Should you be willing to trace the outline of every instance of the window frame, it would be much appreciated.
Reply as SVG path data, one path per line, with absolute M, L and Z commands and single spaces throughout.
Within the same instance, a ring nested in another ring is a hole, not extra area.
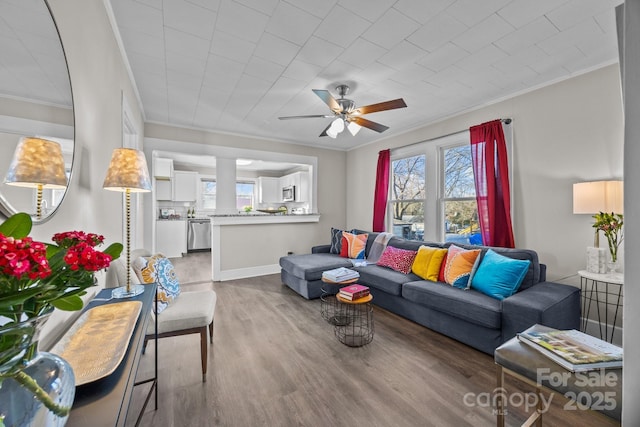
M 453 138 L 446 143 L 439 144 L 438 146 L 440 181 L 441 185 L 439 185 L 438 202 L 441 220 L 439 222 L 440 230 L 439 234 L 442 242 L 446 242 L 446 230 L 445 221 L 446 217 L 445 210 L 445 206 L 446 202 L 465 201 L 477 201 L 474 187 L 474 196 L 460 197 L 446 197 L 446 179 L 445 150 L 466 146 L 471 150 L 470 141 L 470 136 L 469 132 L 462 132 L 463 138 Z M 463 140 L 465 136 L 467 140 Z
M 429 168 L 427 163 L 428 159 L 426 154 L 420 151 L 414 151 L 412 150 L 405 152 L 401 150 L 395 155 L 390 156 L 390 169 L 389 176 L 388 201 L 386 211 L 386 217 L 387 229 L 393 231 L 394 226 L 393 211 L 393 204 L 399 202 L 418 202 L 423 200 L 423 208 L 424 216 L 423 221 L 424 227 L 426 230 L 426 220 L 427 214 L 426 207 L 426 203 L 428 192 L 427 184 L 428 180 L 428 174 Z M 425 188 L 424 190 L 425 194 L 424 199 L 407 199 L 405 200 L 393 198 L 393 165 L 394 161 L 405 159 L 419 156 L 424 156 L 425 158 L 424 164 L 425 170 Z
M 420 142 L 391 150 L 390 165 L 395 160 L 421 154 L 425 154 L 425 181 L 424 230 L 423 241 L 444 242 L 445 237 L 444 216 L 444 204 L 442 200 L 444 192 L 444 159 L 441 153 L 441 148 L 459 145 L 464 142 L 470 144 L 470 135 L 468 130 Z M 385 221 L 388 230 L 392 230 L 393 220 L 390 203 L 387 204 L 387 215 Z M 388 193 L 388 200 L 391 201 L 392 187 L 392 182 L 390 178 Z M 390 169 L 390 177 L 392 172 Z
M 444 149 L 466 144 L 470 145 L 470 130 L 466 130 L 419 142 L 402 147 L 391 149 L 390 162 L 389 168 L 395 160 L 421 154 L 425 154 L 425 183 L 424 230 L 423 241 L 444 242 L 446 232 L 444 222 L 445 217 L 444 212 Z M 514 210 L 514 183 L 513 178 L 514 174 L 513 137 L 513 125 L 502 123 L 507 147 L 509 174 L 511 209 L 512 223 L 515 231 Z M 393 220 L 390 203 L 388 202 L 385 223 L 387 230 L 392 230 Z M 391 202 L 392 192 L 392 179 L 390 178 L 388 192 L 388 201 Z M 390 177 L 394 171 L 389 170 Z

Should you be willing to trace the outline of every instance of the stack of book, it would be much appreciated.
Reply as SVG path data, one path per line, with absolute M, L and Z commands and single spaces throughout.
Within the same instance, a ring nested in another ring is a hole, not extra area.
M 342 298 L 347 300 L 352 301 L 368 296 L 370 293 L 369 289 L 367 286 L 356 284 L 341 288 L 338 295 Z
M 523 343 L 537 350 L 569 371 L 578 372 L 607 368 L 620 368 L 623 364 L 623 355 L 622 348 L 576 330 L 562 330 L 538 331 L 536 325 L 517 335 L 519 339 Z
M 359 278 L 359 272 L 344 267 L 340 267 L 332 270 L 324 271 L 322 274 L 322 278 L 333 282 L 342 282 Z

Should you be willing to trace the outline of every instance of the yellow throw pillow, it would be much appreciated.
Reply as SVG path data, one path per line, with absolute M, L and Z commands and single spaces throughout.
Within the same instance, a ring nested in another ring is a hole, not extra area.
M 427 246 L 421 246 L 418 251 L 412 266 L 412 272 L 425 280 L 438 281 L 438 274 L 442 263 L 448 251 L 447 249 L 436 248 Z

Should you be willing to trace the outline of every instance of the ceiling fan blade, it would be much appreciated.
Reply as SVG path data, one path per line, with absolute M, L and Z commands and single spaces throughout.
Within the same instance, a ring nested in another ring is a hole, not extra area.
M 407 107 L 407 106 L 403 99 L 399 97 L 399 99 L 392 100 L 375 104 L 368 105 L 366 106 L 358 107 L 354 113 L 363 115 L 366 114 L 382 111 L 394 109 Z
M 326 90 L 322 90 L 312 89 L 312 91 L 326 103 L 332 111 L 339 113 L 343 110 L 341 107 L 333 96 Z
M 362 126 L 380 133 L 385 131 L 390 128 L 388 127 L 383 125 L 366 119 L 361 117 L 351 117 L 350 121 Z
M 326 130 L 329 130 L 332 125 L 332 123 L 330 123 L 322 132 L 319 136 L 320 137 L 328 136 L 326 132 L 328 131 Z
M 326 118 L 335 117 L 332 115 L 301 115 L 297 116 L 290 116 L 278 117 L 278 119 L 283 120 L 295 119 L 310 118 Z

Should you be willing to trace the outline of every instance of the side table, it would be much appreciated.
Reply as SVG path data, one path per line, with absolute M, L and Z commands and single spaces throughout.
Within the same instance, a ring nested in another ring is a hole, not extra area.
M 600 338 L 611 343 L 613 339 L 619 311 L 622 304 L 622 292 L 624 277 L 622 273 L 610 273 L 604 274 L 598 273 L 594 273 L 584 270 L 578 271 L 581 282 L 582 308 L 582 314 L 581 331 L 585 333 L 593 301 L 597 317 Z M 609 307 L 614 307 L 613 317 L 611 326 L 609 324 Z M 609 325 L 611 329 L 609 334 Z
M 321 314 L 324 320 L 333 325 L 344 324 L 345 319 L 338 316 L 338 302 L 335 296 L 339 291 L 340 287 L 350 284 L 356 283 L 358 279 L 356 278 L 340 282 L 334 282 L 326 278 L 322 278 L 321 294 L 320 298 L 321 302 Z
M 622 405 L 622 368 L 597 370 L 573 373 L 565 369 L 538 351 L 519 341 L 515 336 L 497 348 L 494 353 L 494 358 L 497 368 L 496 372 L 497 386 L 494 390 L 491 401 L 495 402 L 496 426 L 505 427 L 505 418 L 509 412 L 509 405 L 523 407 L 533 410 L 529 418 L 522 426 L 543 425 L 542 418 L 548 409 L 555 392 L 569 400 L 564 406 L 564 410 L 592 410 L 590 416 L 606 420 L 605 416 L 617 421 L 621 421 Z M 513 397 L 505 388 L 505 374 L 533 387 L 536 391 L 519 392 Z M 543 332 L 554 330 L 541 325 L 536 325 L 531 328 Z M 550 394 L 545 398 L 546 393 Z
M 345 320 L 342 324 L 336 324 L 334 330 L 335 335 L 341 343 L 351 347 L 359 347 L 368 344 L 373 340 L 374 332 L 373 309 L 370 302 L 374 299 L 371 294 L 353 301 L 345 299 L 336 294 L 335 298 L 338 304 L 338 317 Z

